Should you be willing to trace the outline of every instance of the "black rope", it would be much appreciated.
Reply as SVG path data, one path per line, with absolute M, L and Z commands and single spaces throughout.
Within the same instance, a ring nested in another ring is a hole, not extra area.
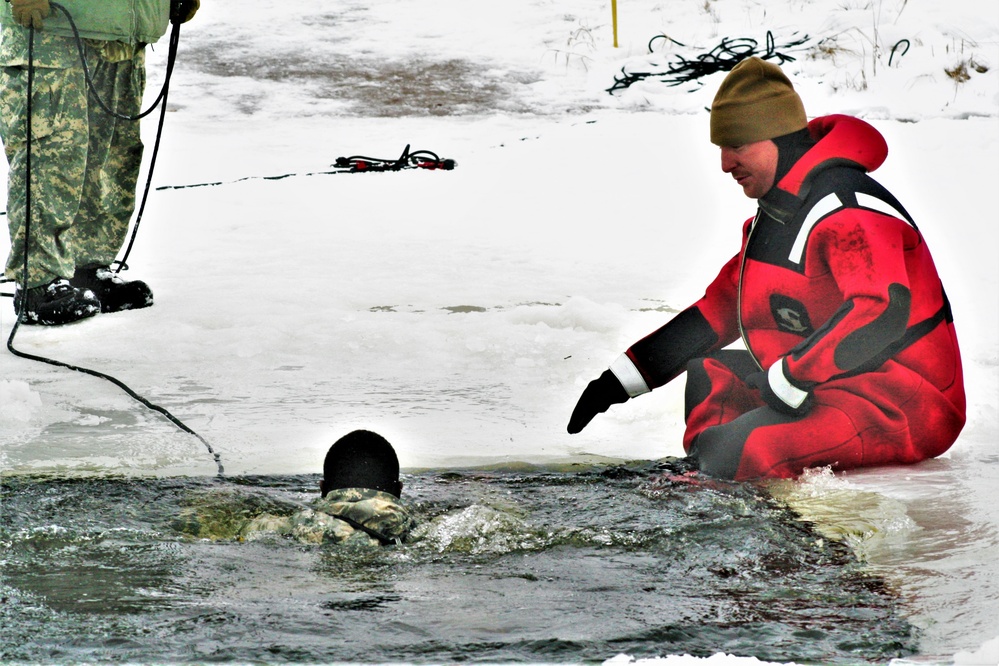
M 345 515 L 337 514 L 328 514 L 347 523 L 356 530 L 360 530 L 379 541 L 383 545 L 398 545 L 402 543 L 401 539 L 397 537 L 390 537 L 359 522 Z
M 415 168 L 451 170 L 455 168 L 456 162 L 451 159 L 442 159 L 432 151 L 422 150 L 410 152 L 410 146 L 408 143 L 398 159 L 390 159 L 374 158 L 357 155 L 349 157 L 338 157 L 332 166 L 342 170 L 345 169 L 351 172 L 361 172 L 396 171 L 409 168 Z
M 25 242 L 23 264 L 23 278 L 24 298 L 21 304 L 20 312 L 7 341 L 7 348 L 13 355 L 26 359 L 68 369 L 109 381 L 120 388 L 131 397 L 150 409 L 161 414 L 180 429 L 194 436 L 202 442 L 213 457 L 217 467 L 217 475 L 221 477 L 225 473 L 219 456 L 205 439 L 164 408 L 153 403 L 141 396 L 121 381 L 110 375 L 86 368 L 17 350 L 13 345 L 16 334 L 27 313 L 27 288 L 29 272 L 29 250 L 32 197 L 32 170 L 31 166 L 34 68 L 34 28 L 29 26 L 26 115 L 26 137 L 25 176 L 26 184 L 25 201 L 26 205 L 24 227 Z M 68 12 L 56 3 L 50 3 L 62 10 L 68 17 Z M 179 34 L 179 24 L 175 24 L 174 32 Z M 164 109 L 166 97 L 165 93 L 162 97 Z M 158 131 L 162 132 L 162 118 Z M 79 34 L 76 35 L 79 45 Z M 83 53 L 81 46 L 81 58 Z
M 686 47 L 686 44 L 682 43 L 671 37 L 667 35 L 663 34 L 659 34 L 652 37 L 649 42 L 647 46 L 649 53 L 654 53 L 655 50 L 654 45 L 658 40 L 662 40 L 670 42 L 679 46 Z
M 131 252 L 136 239 L 147 201 L 160 145 L 167 106 L 168 91 L 176 59 L 179 40 L 180 23 L 174 23 L 171 33 L 167 61 L 167 66 L 164 83 L 160 95 L 161 103 L 158 124 L 143 192 L 129 239 L 121 258 L 115 262 L 119 265 L 115 270 L 116 274 L 127 269 L 127 259 Z
M 149 409 L 160 414 L 183 431 L 195 437 L 203 443 L 217 465 L 217 476 L 223 476 L 224 470 L 219 453 L 215 452 L 212 446 L 199 434 L 166 409 L 153 403 L 140 395 L 123 382 L 113 376 L 91 369 L 74 365 L 53 359 L 35 355 L 20 351 L 13 347 L 13 339 L 22 320 L 18 319 L 15 324 L 7 343 L 7 347 L 10 352 L 18 357 L 68 369 L 105 380 L 117 386 L 132 398 L 145 406 Z
M 25 202 L 24 237 L 23 275 L 22 284 L 25 292 L 19 315 L 16 320 L 7 344 L 12 353 L 16 353 L 12 345 L 15 334 L 22 319 L 26 317 L 27 305 L 27 295 L 29 275 L 29 247 L 32 204 L 32 182 L 33 178 L 32 159 L 32 134 L 34 71 L 34 28 L 33 22 L 29 28 L 28 51 L 28 65 L 26 87 L 26 107 Z
M 895 55 L 898 48 L 904 43 L 904 49 L 898 54 L 900 58 L 905 55 L 908 51 L 911 44 L 909 40 L 904 38 L 897 42 L 892 48 L 890 54 L 888 62 L 888 66 L 891 67 L 893 59 Z
M 691 59 L 676 55 L 676 62 L 666 63 L 665 70 L 629 71 L 627 65 L 621 68 L 621 76 L 615 76 L 614 84 L 605 91 L 611 94 L 629 87 L 634 83 L 647 79 L 656 79 L 671 87 L 693 82 L 720 71 L 730 71 L 737 64 L 748 57 L 757 56 L 765 60 L 776 60 L 781 65 L 787 62 L 793 62 L 795 58 L 777 49 L 793 49 L 801 46 L 810 39 L 807 35 L 793 40 L 779 47 L 777 46 L 772 32 L 767 31 L 764 50 L 760 51 L 757 40 L 750 38 L 725 38 L 714 48 Z M 649 40 L 649 52 L 653 52 L 655 42 L 659 39 L 664 39 L 681 46 L 685 45 L 666 35 L 658 35 Z M 652 67 L 659 67 L 653 63 L 648 63 Z
M 347 157 L 337 157 L 332 170 L 300 173 L 289 173 L 265 176 L 248 176 L 228 181 L 215 181 L 182 185 L 158 186 L 157 190 L 200 188 L 217 186 L 255 180 L 280 180 L 284 178 L 353 173 L 380 172 L 419 168 L 431 170 L 453 170 L 458 164 L 451 158 L 443 159 L 428 149 L 410 152 L 408 143 L 400 158 L 394 159 L 375 158 L 358 155 Z
M 103 110 L 108 114 L 118 119 L 124 120 L 137 121 L 150 114 L 163 100 L 164 108 L 176 53 L 176 49 L 179 42 L 179 22 L 174 22 L 169 41 L 167 68 L 164 83 L 156 99 L 152 102 L 147 110 L 141 112 L 137 115 L 120 114 L 111 108 L 99 95 L 93 82 L 92 77 L 86 57 L 84 44 L 74 20 L 69 12 L 61 5 L 55 2 L 50 2 L 50 7 L 58 9 L 66 16 L 74 36 L 89 92 Z
M 237 183 L 252 180 L 280 180 L 292 177 L 323 175 L 333 175 L 339 173 L 346 173 L 349 171 L 334 170 L 332 171 L 326 171 L 299 173 L 290 173 L 267 176 L 248 176 L 229 181 L 215 181 L 177 185 L 167 185 L 156 187 L 157 191 L 165 190 L 188 189 L 204 187 L 211 187 Z
M 346 173 L 357 173 L 391 171 L 418 168 L 433 170 L 453 170 L 457 165 L 455 160 L 448 158 L 442 159 L 434 152 L 427 150 L 409 152 L 408 144 L 401 157 L 397 159 L 372 158 L 358 155 L 349 157 L 337 157 L 332 170 L 259 176 L 247 176 L 228 181 L 214 181 L 177 185 L 165 185 L 156 187 L 155 191 L 186 189 L 220 186 L 254 180 L 280 180 L 293 177 L 305 177 Z M 122 270 L 128 270 L 124 263 L 127 253 L 121 259 L 114 262 L 122 265 Z M 9 279 L 0 277 L 0 283 L 9 282 Z M 10 293 L 0 293 L 0 296 L 11 297 Z M 147 180 L 147 194 L 150 187 Z M 158 147 L 159 129 L 156 146 Z M 0 215 L 6 214 L 0 210 Z M 135 232 L 133 228 L 133 240 Z

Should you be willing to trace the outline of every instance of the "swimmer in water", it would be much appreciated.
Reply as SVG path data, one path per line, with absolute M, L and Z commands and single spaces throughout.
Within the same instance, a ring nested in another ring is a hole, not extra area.
M 287 535 L 303 543 L 347 543 L 373 546 L 400 543 L 406 539 L 416 522 L 412 511 L 403 500 L 398 458 L 392 446 L 384 437 L 368 430 L 354 430 L 336 441 L 327 452 L 319 487 L 321 495 L 309 508 L 278 500 L 233 496 L 228 492 L 201 498 L 172 524 L 184 534 L 216 540 L 220 539 L 255 540 L 266 536 Z

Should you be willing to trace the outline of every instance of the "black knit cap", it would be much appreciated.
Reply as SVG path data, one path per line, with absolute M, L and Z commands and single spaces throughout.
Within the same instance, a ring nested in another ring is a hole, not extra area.
M 355 430 L 342 437 L 331 446 L 325 459 L 323 468 L 326 491 L 344 488 L 365 488 L 378 490 L 399 496 L 399 464 L 397 456 L 391 444 L 382 436 L 367 430 Z

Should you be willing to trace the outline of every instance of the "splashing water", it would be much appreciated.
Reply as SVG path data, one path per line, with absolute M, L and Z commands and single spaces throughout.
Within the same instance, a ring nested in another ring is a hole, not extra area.
M 405 493 L 422 522 L 406 545 L 376 549 L 331 545 L 305 546 L 287 538 L 240 541 L 232 526 L 251 515 L 292 509 L 314 499 L 315 476 L 159 479 L 4 477 L 1 540 L 4 545 L 1 659 L 63 663 L 110 658 L 141 662 L 211 660 L 415 662 L 480 661 L 556 662 L 606 660 L 623 653 L 640 657 L 682 654 L 709 656 L 720 650 L 766 660 L 853 663 L 907 656 L 917 648 L 913 629 L 898 613 L 895 595 L 880 578 L 864 573 L 847 547 L 811 528 L 761 488 L 706 480 L 690 473 L 647 466 L 580 466 L 574 471 L 497 469 L 408 474 Z M 193 511 L 206 518 L 192 535 L 184 518 Z

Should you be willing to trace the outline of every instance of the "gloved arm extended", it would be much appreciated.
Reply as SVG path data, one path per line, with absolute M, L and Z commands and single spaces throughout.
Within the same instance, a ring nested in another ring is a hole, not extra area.
M 589 383 L 581 395 L 572 413 L 567 429 L 569 434 L 575 434 L 579 432 L 599 413 L 605 412 L 611 405 L 626 402 L 630 397 L 616 376 L 608 369 L 597 378 Z

